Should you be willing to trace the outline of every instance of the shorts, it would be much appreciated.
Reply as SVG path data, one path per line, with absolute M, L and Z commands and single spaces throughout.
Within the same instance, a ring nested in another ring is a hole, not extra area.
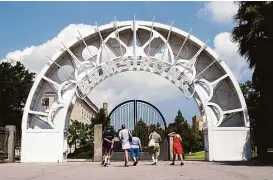
M 103 154 L 106 155 L 112 155 L 113 151 L 113 149 L 111 148 L 103 148 Z
M 133 160 L 133 157 L 138 158 L 140 157 L 140 152 L 139 148 L 132 148 L 131 151 L 131 157 Z
M 105 155 L 109 155 L 107 154 L 112 155 L 113 149 L 112 147 L 111 149 L 111 143 L 103 143 L 103 154 Z
M 130 149 L 130 145 L 129 140 L 128 142 L 122 143 L 122 149 L 125 150 L 129 150 Z
M 150 155 L 154 155 L 159 156 L 160 152 L 160 147 L 159 143 L 156 143 L 154 147 L 149 147 L 149 151 Z

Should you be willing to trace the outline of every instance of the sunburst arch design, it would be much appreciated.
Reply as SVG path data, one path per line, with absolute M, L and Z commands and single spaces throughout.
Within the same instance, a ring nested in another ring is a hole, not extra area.
M 87 94 L 102 81 L 118 73 L 129 71 L 144 71 L 156 74 L 165 78 L 175 85 L 185 94 L 187 98 L 194 98 L 199 108 L 203 118 L 208 141 L 213 141 L 213 131 L 224 130 L 235 131 L 236 129 L 246 136 L 249 130 L 249 122 L 247 112 L 246 104 L 238 84 L 235 78 L 227 66 L 215 52 L 204 43 L 192 35 L 174 27 L 154 22 L 140 21 L 130 21 L 116 22 L 94 28 L 95 31 L 84 37 L 79 33 L 79 37 L 69 44 L 63 44 L 64 48 L 59 52 L 53 56 L 39 74 L 31 90 L 25 106 L 22 124 L 22 133 L 29 133 L 38 132 L 53 133 L 50 131 L 62 132 L 68 128 L 68 116 L 70 107 L 77 97 L 82 99 L 87 98 Z M 47 89 L 52 89 L 56 94 L 58 98 L 48 110 L 44 111 L 39 103 L 43 95 Z M 63 81 L 58 75 L 61 70 L 65 77 Z M 72 67 L 74 72 L 68 72 L 64 67 Z M 245 143 L 249 140 L 245 137 L 240 143 Z M 216 149 L 209 146 L 210 154 Z M 243 160 L 246 157 L 242 155 Z M 218 158 L 213 157 L 214 160 Z

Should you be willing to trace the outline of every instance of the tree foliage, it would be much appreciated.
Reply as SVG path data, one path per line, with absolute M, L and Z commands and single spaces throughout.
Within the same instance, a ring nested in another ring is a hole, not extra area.
M 260 108 L 260 92 L 255 85 L 251 81 L 247 81 L 247 82 L 240 84 L 241 89 L 247 104 L 250 122 L 251 136 L 251 146 L 253 151 L 254 149 L 257 144 L 256 140 L 257 132 L 257 127 L 256 123 L 258 118 L 258 111 Z
M 185 122 L 185 120 L 181 112 L 181 110 L 179 110 L 175 119 L 175 123 L 180 124 Z
M 98 112 L 91 120 L 91 124 L 85 124 L 76 120 L 71 120 L 71 124 L 70 124 L 68 132 L 69 132 L 68 137 L 68 145 L 70 148 L 74 146 L 75 150 L 75 152 L 70 154 L 69 157 L 84 158 L 82 157 L 89 158 L 93 153 L 93 147 L 94 133 L 93 129 L 95 124 L 102 124 L 104 131 L 107 127 L 111 127 L 114 132 L 114 130 L 113 126 L 111 126 L 110 118 L 105 114 L 105 111 L 102 107 Z
M 95 116 L 95 117 L 91 119 L 92 126 L 93 125 L 98 124 L 102 124 L 103 126 L 103 130 L 105 131 L 107 127 L 110 127 L 112 131 L 113 130 L 115 129 L 113 128 L 115 127 L 111 126 L 111 121 L 110 117 L 107 116 L 104 109 L 102 108 L 100 108 L 98 112 Z
M 91 127 L 89 124 L 85 124 L 76 120 L 71 120 L 71 123 L 69 127 L 68 144 L 70 148 L 71 146 L 72 148 L 73 144 L 76 150 L 78 146 L 79 147 L 91 146 L 91 141 L 92 143 L 93 137 L 91 131 Z
M 273 100 L 273 86 L 269 84 L 272 80 L 273 55 L 272 51 L 273 43 L 273 2 L 267 1 L 247 2 L 237 2 L 239 5 L 238 13 L 234 16 L 235 26 L 232 33 L 232 37 L 235 42 L 239 43 L 239 53 L 246 58 L 250 68 L 254 70 L 252 80 L 260 94 L 259 96 L 260 106 L 257 110 L 257 119 L 255 122 L 257 132 L 255 136 L 257 140 L 258 154 L 264 162 L 268 159 L 267 155 L 267 149 L 273 147 L 273 138 L 267 138 L 269 137 L 273 137 L 273 122 L 271 110 L 271 104 Z
M 11 125 L 15 125 L 19 129 L 21 126 L 21 118 L 24 106 L 30 90 L 33 83 L 33 79 L 35 74 L 26 69 L 22 63 L 17 61 L 13 63 L 8 62 L 4 62 L 0 63 L 0 107 L 1 111 L 0 126 Z
M 143 149 L 144 149 L 148 148 L 149 136 L 153 129 L 156 129 L 158 134 L 160 134 L 161 138 L 162 136 L 163 141 L 166 135 L 165 130 L 161 127 L 160 123 L 154 124 L 147 124 L 140 118 L 135 124 L 134 129 L 135 134 L 136 132 L 137 137 L 139 137 L 141 141 Z
M 168 132 L 175 132 L 179 134 L 182 138 L 182 143 L 183 147 L 186 152 L 195 152 L 203 150 L 204 143 L 203 132 L 195 129 L 191 127 L 188 123 L 184 118 L 180 110 L 179 110 L 175 119 L 174 122 L 169 124 L 168 128 Z

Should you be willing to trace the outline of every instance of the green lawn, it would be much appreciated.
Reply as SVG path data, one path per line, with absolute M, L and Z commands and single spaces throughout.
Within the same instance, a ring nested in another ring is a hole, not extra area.
M 192 155 L 185 154 L 185 159 L 197 159 L 204 160 L 205 158 L 205 152 L 203 151 L 199 151 L 201 152 L 192 153 Z

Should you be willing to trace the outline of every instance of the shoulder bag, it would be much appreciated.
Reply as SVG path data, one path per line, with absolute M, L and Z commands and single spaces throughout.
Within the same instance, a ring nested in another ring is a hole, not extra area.
M 152 137 L 154 136 L 151 136 L 151 138 L 148 144 L 148 147 L 155 147 L 155 141 Z

